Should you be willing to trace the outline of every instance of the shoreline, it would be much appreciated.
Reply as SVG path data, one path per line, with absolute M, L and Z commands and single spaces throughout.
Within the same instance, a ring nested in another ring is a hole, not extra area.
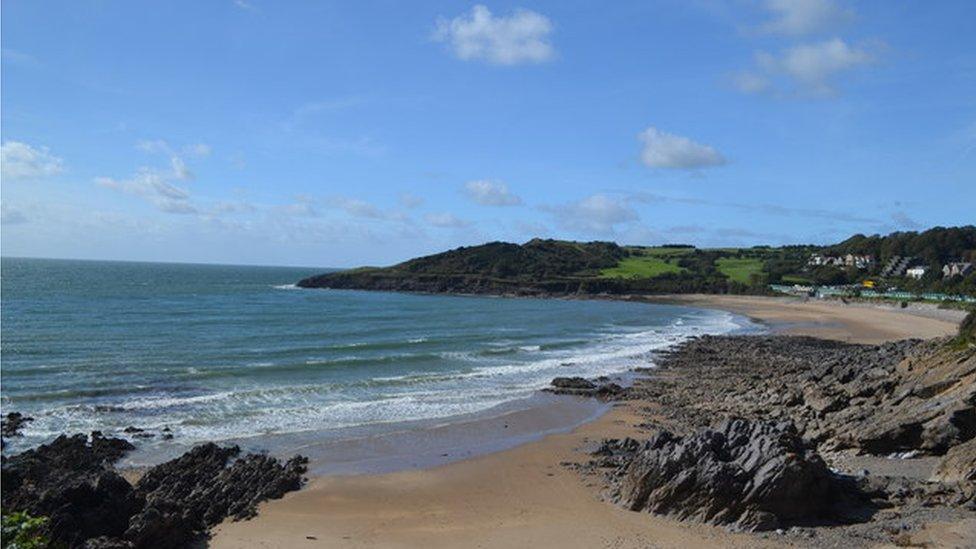
M 560 462 L 577 461 L 583 456 L 579 450 L 606 437 L 647 436 L 637 424 L 636 402 L 616 402 L 607 413 L 566 433 L 554 434 L 517 447 L 431 468 L 380 474 L 316 477 L 302 490 L 261 506 L 258 517 L 250 521 L 222 524 L 213 531 L 212 547 L 368 546 L 372 547 L 409 546 L 444 547 L 467 546 L 504 547 L 534 544 L 574 547 L 644 547 L 655 544 L 667 546 L 776 546 L 775 540 L 626 511 L 600 500 L 598 492 Z M 909 337 L 934 337 L 953 333 L 957 325 L 948 318 L 933 318 L 907 310 L 764 297 L 689 295 L 633 299 L 722 310 L 747 316 L 771 327 L 776 333 L 811 336 L 853 342 L 872 343 Z

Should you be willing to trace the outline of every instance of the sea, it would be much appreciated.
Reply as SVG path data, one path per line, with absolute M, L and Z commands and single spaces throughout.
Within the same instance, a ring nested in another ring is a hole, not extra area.
M 654 353 L 694 336 L 755 330 L 748 320 L 722 311 L 618 301 L 476 297 L 297 288 L 294 282 L 327 269 L 311 268 L 7 258 L 0 259 L 0 402 L 4 413 L 18 411 L 33 417 L 21 437 L 9 438 L 6 454 L 49 441 L 61 433 L 99 432 L 133 438 L 123 430 L 133 425 L 149 434 L 137 441 L 146 463 L 160 460 L 189 445 L 204 441 L 244 441 L 250 449 L 286 441 L 390 432 L 390 426 L 431 425 L 519 407 L 557 376 L 618 376 L 637 367 L 652 367 Z

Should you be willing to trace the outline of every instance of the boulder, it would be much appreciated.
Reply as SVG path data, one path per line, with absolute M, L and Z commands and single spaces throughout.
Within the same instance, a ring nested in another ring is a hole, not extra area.
M 640 510 L 703 523 L 729 525 L 746 530 L 770 530 L 792 523 L 828 517 L 837 488 L 835 479 L 818 454 L 806 449 L 792 424 L 731 419 L 688 436 L 678 437 L 665 430 L 648 441 L 625 467 L 616 494 L 616 501 L 630 510 Z
M 26 422 L 34 421 L 32 417 L 25 416 L 18 412 L 10 412 L 0 420 L 0 436 L 5 437 L 20 436 L 20 430 Z
M 111 536 L 125 530 L 130 516 L 138 510 L 142 503 L 128 482 L 107 466 L 133 447 L 122 439 L 103 438 L 98 432 L 92 434 L 90 442 L 84 435 L 60 436 L 52 442 L 4 460 L 2 468 L 2 504 L 5 509 L 26 511 L 35 516 L 49 517 L 48 531 L 52 541 L 70 546 L 79 546 L 87 539 L 102 536 Z
M 555 377 L 551 383 L 552 387 L 559 389 L 578 389 L 587 390 L 596 389 L 596 384 L 582 377 Z
M 953 447 L 940 461 L 933 476 L 933 480 L 947 482 L 976 481 L 976 439 L 972 439 L 967 442 Z
M 257 504 L 266 499 L 279 497 L 302 486 L 307 459 L 296 457 L 284 463 L 265 455 L 251 454 L 241 457 L 239 447 L 221 447 L 211 443 L 195 447 L 179 458 L 151 468 L 134 487 L 113 469 L 112 463 L 134 447 L 126 440 L 105 437 L 95 431 L 90 438 L 83 435 L 61 436 L 50 443 L 2 461 L 2 504 L 5 510 L 26 511 L 33 515 L 49 517 L 47 531 L 53 542 L 70 547 L 109 548 L 184 548 L 204 535 L 207 529 L 228 517 L 242 519 L 254 516 Z
M 144 475 L 136 485 L 136 493 L 145 500 L 145 507 L 132 518 L 123 537 L 138 547 L 182 547 L 229 516 L 236 520 L 254 517 L 257 504 L 267 499 L 279 498 L 287 492 L 298 489 L 302 485 L 307 459 L 297 456 L 282 465 L 276 458 L 253 453 L 235 460 L 241 451 L 238 446 L 223 447 L 209 443 L 195 447 L 182 456 L 153 468 Z

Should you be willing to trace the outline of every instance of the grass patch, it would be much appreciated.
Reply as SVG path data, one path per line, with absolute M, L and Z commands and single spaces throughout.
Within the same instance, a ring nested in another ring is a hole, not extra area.
M 716 266 L 720 272 L 732 280 L 744 284 L 750 284 L 752 280 L 751 276 L 762 272 L 763 262 L 756 258 L 720 258 L 715 261 Z
M 623 259 L 614 268 L 603 269 L 600 273 L 600 278 L 652 278 L 667 273 L 677 273 L 684 272 L 685 269 L 677 265 L 675 260 L 645 255 L 638 257 L 631 257 Z

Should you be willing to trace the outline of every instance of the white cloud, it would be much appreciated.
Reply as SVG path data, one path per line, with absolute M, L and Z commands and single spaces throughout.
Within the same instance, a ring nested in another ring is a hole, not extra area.
M 226 214 L 251 213 L 255 212 L 257 209 L 254 204 L 244 200 L 236 200 L 234 201 L 218 201 L 213 206 L 213 214 L 217 215 Z
M 171 165 L 175 178 L 181 180 L 186 180 L 193 179 L 194 176 L 185 163 L 182 158 L 175 156 L 171 158 Z
M 169 170 L 163 170 L 144 167 L 138 169 L 135 175 L 127 179 L 119 179 L 108 177 L 98 177 L 94 180 L 96 185 L 142 198 L 162 212 L 177 214 L 192 214 L 201 213 L 200 209 L 192 203 L 189 191 L 185 188 L 175 184 L 176 181 L 186 181 L 192 179 L 193 175 L 180 153 L 176 152 L 166 141 L 160 140 L 139 141 L 136 146 L 140 150 L 153 154 L 162 154 L 170 157 Z M 209 155 L 210 151 L 209 146 L 200 144 L 183 147 L 182 153 L 197 157 Z M 213 211 L 218 212 L 219 207 Z
M 318 216 L 318 212 L 315 207 L 313 199 L 306 195 L 295 195 L 294 202 L 275 208 L 278 212 L 287 216 L 300 217 L 314 217 Z
M 63 160 L 52 155 L 46 147 L 35 148 L 25 143 L 14 141 L 8 141 L 0 145 L 0 174 L 5 179 L 17 180 L 34 179 L 56 175 L 63 171 Z
M 507 185 L 502 182 L 487 180 L 475 180 L 467 182 L 464 186 L 464 192 L 470 199 L 479 204 L 487 206 L 509 206 L 518 205 L 522 203 L 521 197 L 509 192 Z
M 799 45 L 786 50 L 778 56 L 767 53 L 757 54 L 757 65 L 768 74 L 781 73 L 790 77 L 801 91 L 818 95 L 830 95 L 835 91 L 830 82 L 836 74 L 873 63 L 876 57 L 864 48 L 850 46 L 840 38 L 834 38 L 823 42 Z
M 614 233 L 617 225 L 639 220 L 637 212 L 623 200 L 601 194 L 595 194 L 573 203 L 542 208 L 553 214 L 556 222 L 561 228 L 577 232 L 599 234 L 604 235 Z
M 412 209 L 421 206 L 424 202 L 423 198 L 412 193 L 404 192 L 399 195 L 398 200 L 400 205 L 405 208 Z
M 469 14 L 456 17 L 450 20 L 438 19 L 434 40 L 448 43 L 456 56 L 463 60 L 480 60 L 499 65 L 513 65 L 521 63 L 541 63 L 554 58 L 555 52 L 549 38 L 554 26 L 547 17 L 533 11 L 518 9 L 508 17 L 496 17 L 483 5 L 475 5 Z
M 643 144 L 640 156 L 643 163 L 649 167 L 679 169 L 695 169 L 726 164 L 726 159 L 713 147 L 695 142 L 690 139 L 659 130 L 653 127 L 649 127 L 637 136 Z
M 344 197 L 336 197 L 331 200 L 333 206 L 341 209 L 351 216 L 376 219 L 381 219 L 387 216 L 381 210 L 372 204 L 359 199 Z
M 424 218 L 429 225 L 441 228 L 460 228 L 467 227 L 470 223 L 455 216 L 455 215 L 448 213 L 431 213 L 424 216 Z
M 740 91 L 744 93 L 759 93 L 767 90 L 770 86 L 770 81 L 768 77 L 751 71 L 744 71 L 733 76 L 733 85 Z
M 765 8 L 773 14 L 773 19 L 762 25 L 761 29 L 766 32 L 790 35 L 801 35 L 816 32 L 853 19 L 854 15 L 853 10 L 841 6 L 834 0 L 765 0 Z
M 209 145 L 202 143 L 196 143 L 198 144 L 193 144 L 183 147 L 184 153 L 191 156 L 201 157 L 205 157 L 210 155 L 212 151 L 211 147 Z

